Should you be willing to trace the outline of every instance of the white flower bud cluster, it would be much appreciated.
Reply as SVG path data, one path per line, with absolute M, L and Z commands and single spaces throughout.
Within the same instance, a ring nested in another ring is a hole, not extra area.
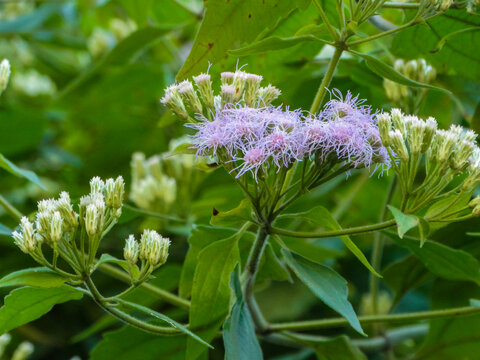
M 398 58 L 394 63 L 394 69 L 401 74 L 410 79 L 419 82 L 428 84 L 434 81 L 436 77 L 436 70 L 423 59 L 407 61 Z M 384 79 L 384 88 L 389 99 L 394 102 L 399 102 L 409 97 L 408 87 L 397 83 L 387 79 Z
M 52 96 L 56 93 L 57 89 L 56 85 L 51 78 L 47 75 L 40 73 L 34 69 L 31 69 L 23 73 L 15 73 L 12 79 L 12 88 L 21 93 L 25 95 L 30 97 L 45 96 Z
M 189 80 L 185 80 L 178 84 L 174 84 L 170 86 L 165 90 L 165 95 L 160 101 L 174 112 L 176 116 L 183 120 L 188 120 L 191 114 L 203 114 L 208 117 L 211 112 L 223 108 L 228 105 L 233 104 L 242 103 L 250 107 L 259 107 L 268 106 L 276 99 L 280 96 L 281 92 L 275 87 L 271 85 L 261 88 L 260 85 L 263 78 L 259 75 L 247 73 L 238 69 L 236 72 L 225 72 L 221 73 L 221 82 L 220 91 L 216 96 L 214 93 L 211 78 L 209 74 L 202 74 L 192 77 L 196 86 Z
M 168 255 L 168 251 L 170 244 L 170 240 L 159 235 L 156 231 L 150 230 L 145 230 L 141 236 L 139 248 L 138 253 L 139 258 L 145 261 L 151 265 L 151 267 L 155 268 L 165 263 L 167 259 Z M 131 241 L 129 236 L 126 242 Z
M 105 229 L 106 224 L 111 223 L 121 215 L 121 209 L 123 204 L 124 186 L 123 178 L 119 177 L 115 180 L 109 179 L 105 182 L 95 176 L 90 182 L 91 193 L 80 198 L 79 215 L 74 211 L 69 194 L 65 192 L 61 193 L 58 199 L 46 199 L 38 202 L 38 209 L 34 224 L 25 217 L 21 219 L 19 231 L 14 231 L 12 235 L 15 243 L 23 252 L 30 254 L 38 261 L 39 257 L 34 256 L 38 249 L 41 253 L 40 244 L 44 242 L 51 246 L 56 252 L 60 245 L 70 246 L 79 225 L 83 227 L 88 236 L 99 241 Z
M 478 10 L 480 7 L 480 0 L 467 0 L 466 5 L 467 12 L 471 14 L 475 14 Z
M 99 27 L 95 27 L 87 41 L 87 47 L 92 57 L 98 57 L 104 54 L 109 50 L 115 45 L 115 40 L 112 34 L 108 31 L 104 29 Z
M 167 210 L 175 201 L 177 197 L 177 183 L 175 178 L 167 175 L 162 166 L 163 162 L 161 157 L 157 155 L 147 159 L 143 153 L 134 153 L 132 159 L 132 182 L 130 198 L 137 206 L 143 209 L 154 211 Z
M 11 72 L 10 68 L 10 64 L 8 60 L 4 58 L 0 64 L 0 96 L 7 87 Z
M 441 12 L 448 10 L 452 5 L 454 3 L 453 0 L 430 0 L 431 5 L 438 11 L 443 11 Z
M 480 149 L 476 144 L 477 135 L 474 131 L 465 129 L 457 125 L 452 125 L 448 130 L 438 129 L 436 120 L 431 117 L 424 121 L 414 116 L 406 116 L 399 109 L 394 109 L 389 113 L 384 113 L 377 116 L 379 130 L 382 143 L 386 146 L 393 161 L 397 158 L 397 162 L 394 168 L 399 174 L 405 192 L 416 196 L 420 205 L 427 204 L 429 199 L 433 199 L 437 195 L 457 176 L 463 175 L 464 179 L 459 189 L 464 192 L 473 191 L 480 183 Z M 412 188 L 423 154 L 425 154 L 426 175 L 422 185 L 415 190 Z M 470 204 L 476 213 L 480 214 L 480 206 Z
M 133 20 L 129 19 L 126 20 L 118 18 L 116 18 L 109 21 L 109 29 L 115 38 L 117 42 L 122 40 L 127 37 L 138 28 L 136 24 Z
M 401 162 L 409 162 L 411 154 L 416 156 L 426 152 L 430 146 L 433 138 L 437 130 L 437 123 L 434 118 L 429 118 L 425 121 L 414 116 L 406 116 L 398 109 L 394 109 L 389 113 L 384 113 L 377 115 L 377 121 L 380 135 L 382 142 L 386 147 L 391 149 L 392 153 L 398 157 Z

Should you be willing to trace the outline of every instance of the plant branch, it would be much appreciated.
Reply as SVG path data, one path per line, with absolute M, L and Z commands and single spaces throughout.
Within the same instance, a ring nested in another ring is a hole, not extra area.
M 137 287 L 141 288 L 171 304 L 183 308 L 187 309 L 191 306 L 189 301 L 151 284 L 147 283 L 142 283 Z M 115 278 L 127 283 L 131 282 L 130 275 L 123 271 L 111 265 L 103 263 L 98 268 L 103 272 Z
M 338 63 L 343 52 L 343 47 L 336 47 L 333 55 L 329 63 L 327 70 L 319 87 L 315 96 L 314 100 L 310 109 L 310 113 L 314 114 L 318 111 L 321 105 L 325 95 L 328 87 L 333 77 L 334 72 Z
M 329 231 L 321 232 L 301 232 L 289 231 L 284 229 L 273 227 L 271 229 L 271 233 L 281 235 L 297 238 L 323 238 L 362 233 L 376 231 L 385 229 L 394 226 L 396 223 L 394 219 L 375 224 L 342 229 L 338 230 Z
M 480 313 L 480 307 L 467 306 L 456 308 L 417 312 L 398 314 L 362 316 L 358 317 L 359 322 L 363 325 L 373 323 L 393 323 L 408 322 L 422 320 L 428 320 L 438 318 L 447 318 L 459 316 L 473 315 Z M 331 319 L 314 320 L 294 322 L 277 323 L 270 324 L 269 331 L 278 331 L 293 330 L 297 331 L 302 330 L 309 330 L 327 328 L 347 325 L 349 324 L 347 320 L 343 318 L 335 318 Z
M 0 204 L 12 218 L 16 220 L 20 220 L 23 215 L 19 210 L 15 207 L 5 198 L 1 195 L 0 196 Z

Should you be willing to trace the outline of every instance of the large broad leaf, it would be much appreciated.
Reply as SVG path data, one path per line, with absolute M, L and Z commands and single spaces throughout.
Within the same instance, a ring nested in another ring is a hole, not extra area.
M 474 359 L 478 358 L 478 348 L 480 341 L 480 315 L 471 315 L 467 316 L 431 320 L 429 326 L 429 331 L 425 339 L 420 348 L 415 355 L 416 359 L 434 360 L 441 359 Z M 431 309 L 445 309 L 459 307 L 468 306 L 471 299 L 480 298 L 480 288 L 471 283 L 438 279 L 433 285 L 431 292 Z
M 190 247 L 188 251 L 183 265 L 182 270 L 179 288 L 179 293 L 181 297 L 186 298 L 190 297 L 192 288 L 195 271 L 198 261 L 198 256 L 201 251 L 209 245 L 217 241 L 225 239 L 235 235 L 236 231 L 232 229 L 220 228 L 209 226 L 200 225 L 194 227 L 188 241 Z M 243 236 L 246 236 L 250 238 L 253 236 L 250 232 Z
M 4 304 L 0 309 L 0 333 L 5 333 L 19 326 L 30 322 L 40 317 L 49 312 L 54 305 L 68 301 L 81 299 L 84 293 L 75 288 L 65 285 L 59 287 L 46 289 L 42 288 L 24 287 L 13 290 L 4 300 Z
M 124 327 L 114 331 L 108 332 L 103 335 L 103 340 L 97 344 L 90 354 L 90 360 L 108 360 L 112 359 L 119 360 L 129 360 L 137 358 L 141 354 L 142 360 L 155 360 L 159 359 L 180 360 L 184 360 L 185 356 L 186 336 L 164 337 L 145 332 L 129 326 Z
M 410 255 L 396 262 L 392 263 L 383 270 L 383 279 L 388 287 L 394 291 L 393 305 L 397 304 L 404 295 L 410 290 L 420 285 L 433 276 L 425 267 L 422 262 L 412 255 Z
M 390 80 L 397 83 L 408 86 L 413 87 L 419 87 L 439 90 L 445 92 L 449 93 L 449 91 L 447 90 L 430 85 L 411 80 L 398 72 L 392 67 L 379 60 L 375 57 L 355 51 L 350 51 L 354 54 L 363 58 L 368 66 L 373 72 L 382 77 Z
M 198 256 L 198 263 L 195 270 L 195 275 L 193 281 L 190 314 L 190 329 L 207 342 L 211 341 L 219 329 L 228 313 L 230 297 L 229 281 L 230 275 L 240 258 L 238 248 L 238 237 L 235 235 L 227 239 L 217 241 L 203 249 Z M 187 339 L 187 354 L 186 359 L 191 360 L 196 359 L 207 348 L 192 339 Z
M 347 319 L 351 326 L 360 334 L 365 335 L 352 306 L 348 300 L 348 292 L 347 281 L 332 269 L 326 266 L 312 262 L 294 253 L 281 249 L 288 264 L 296 274 L 302 282 L 306 284 L 312 291 L 316 295 L 328 306 Z
M 277 218 L 281 219 L 290 218 L 297 219 L 301 218 L 323 227 L 330 230 L 341 230 L 342 228 L 327 209 L 321 206 L 317 206 L 306 212 L 294 214 L 288 214 L 282 215 Z M 382 277 L 377 272 L 370 264 L 365 256 L 355 243 L 351 240 L 349 236 L 338 236 L 345 245 L 364 266 L 377 276 Z
M 50 269 L 45 267 L 40 267 L 36 268 L 31 268 L 18 271 L 9 274 L 0 279 L 0 287 L 19 286 L 27 286 L 43 288 L 51 288 L 58 287 L 65 283 L 68 279 L 62 276 Z
M 250 201 L 244 198 L 238 206 L 231 210 L 219 212 L 215 210 L 215 212 L 212 216 L 210 222 L 211 224 L 216 226 L 233 227 L 240 227 L 248 221 L 252 221 L 252 207 Z
M 167 27 L 148 27 L 134 32 L 117 44 L 111 51 L 106 54 L 99 60 L 67 85 L 59 94 L 58 97 L 61 97 L 72 91 L 87 81 L 105 67 L 110 65 L 114 65 L 118 66 L 126 64 L 142 49 L 170 31 L 171 27 L 165 26 Z
M 387 234 L 399 245 L 408 249 L 413 252 L 416 257 L 424 264 L 426 268 L 434 274 L 440 277 L 451 280 L 455 280 L 472 281 L 480 285 L 480 263 L 471 255 L 464 251 L 454 249 L 439 243 L 427 240 L 421 248 L 419 247 L 420 239 L 405 236 L 401 239 L 391 233 Z
M 285 17 L 293 10 L 308 4 L 308 0 L 294 0 L 290 1 L 272 0 L 259 1 L 253 0 L 233 0 L 229 1 L 219 0 L 209 0 L 206 4 L 206 11 L 202 24 L 194 42 L 191 52 L 177 76 L 179 80 L 198 73 L 206 71 L 209 63 L 216 64 L 227 55 L 227 51 L 241 47 L 245 43 L 251 43 L 263 31 L 276 25 L 279 19 Z
M 319 41 L 319 39 L 312 35 L 300 35 L 302 36 L 297 36 L 285 38 L 275 37 L 271 37 L 261 40 L 250 45 L 239 49 L 229 51 L 228 53 L 234 56 L 243 56 L 260 53 L 266 52 L 274 50 L 279 50 L 291 47 L 306 41 Z
M 480 26 L 480 17 L 472 15 L 463 10 L 451 10 L 439 17 L 435 17 L 427 22 L 429 26 L 416 26 L 401 32 L 394 37 L 391 49 L 394 54 L 398 57 L 411 59 L 414 58 L 424 58 L 438 69 L 447 70 L 452 69 L 458 74 L 474 81 L 480 80 L 480 52 L 471 50 L 476 49 L 480 46 L 480 31 L 468 31 L 458 32 L 461 30 Z M 438 49 L 438 44 L 447 34 L 458 33 L 453 37 L 449 39 L 439 51 L 434 51 Z
M 35 173 L 31 171 L 18 168 L 18 167 L 6 158 L 1 154 L 0 155 L 0 167 L 3 168 L 12 174 L 21 177 L 25 178 L 41 187 L 41 188 L 45 189 L 44 185 L 43 185 L 38 177 Z
M 223 338 L 225 349 L 225 359 L 252 360 L 263 360 L 263 355 L 255 331 L 255 327 L 247 306 L 243 298 L 238 267 L 232 274 L 230 284 L 236 297 L 236 301 L 231 311 L 230 315 L 225 322 L 223 326 Z

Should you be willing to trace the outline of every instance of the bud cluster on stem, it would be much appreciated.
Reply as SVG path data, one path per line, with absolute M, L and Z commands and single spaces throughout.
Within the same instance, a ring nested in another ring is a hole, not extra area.
M 377 116 L 380 135 L 382 143 L 386 146 L 395 171 L 398 175 L 404 198 L 402 209 L 412 212 L 416 211 L 429 205 L 438 199 L 447 196 L 457 197 L 464 193 L 471 193 L 480 183 L 480 150 L 475 142 L 477 136 L 472 130 L 468 130 L 456 125 L 452 125 L 449 130 L 437 129 L 437 121 L 431 117 L 426 120 L 419 119 L 418 117 L 404 114 L 398 109 L 394 109 L 389 113 L 382 113 Z M 419 171 L 423 162 L 425 166 L 425 172 Z M 460 185 L 455 179 L 460 179 Z M 451 184 L 455 180 L 455 185 Z

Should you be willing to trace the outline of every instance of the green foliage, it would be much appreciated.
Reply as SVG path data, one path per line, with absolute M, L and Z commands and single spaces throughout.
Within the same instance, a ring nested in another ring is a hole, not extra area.
M 38 268 L 31 268 L 17 271 L 9 274 L 0 279 L 0 287 L 21 286 L 26 286 L 42 288 L 55 288 L 61 286 L 69 279 L 65 277 L 60 275 L 54 271 L 48 268 L 44 267 L 40 267 Z
M 17 176 L 25 178 L 39 186 L 43 188 L 45 188 L 44 186 L 36 174 L 31 171 L 18 168 L 17 166 L 7 159 L 1 154 L 0 155 L 0 167 Z
M 83 298 L 83 292 L 66 285 L 62 285 L 54 288 L 43 288 L 23 287 L 13 290 L 5 299 L 4 305 L 0 309 L 0 332 L 5 333 L 19 326 L 30 322 L 40 317 L 49 312 L 54 305 L 72 300 L 77 300 Z
M 223 337 L 225 349 L 225 359 L 252 360 L 263 360 L 263 355 L 255 333 L 255 327 L 251 317 L 250 313 L 243 297 L 238 268 L 238 266 L 231 275 L 230 285 L 235 295 L 236 299 L 229 316 L 223 325 Z
M 363 330 L 359 322 L 351 304 L 348 300 L 348 296 L 347 281 L 340 276 L 340 275 L 330 268 L 320 264 L 314 263 L 296 254 L 283 250 L 284 255 L 288 264 L 299 278 L 303 282 L 327 305 L 346 318 L 354 329 L 362 335 L 366 335 Z

